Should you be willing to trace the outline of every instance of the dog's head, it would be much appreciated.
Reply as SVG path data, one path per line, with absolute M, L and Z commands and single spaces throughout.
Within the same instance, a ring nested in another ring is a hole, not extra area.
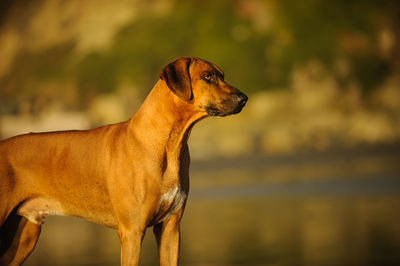
M 182 57 L 173 62 L 168 65 L 161 71 L 160 78 L 165 81 L 171 91 L 182 100 L 193 105 L 197 108 L 205 112 L 211 116 L 225 116 L 238 113 L 242 110 L 248 99 L 246 95 L 228 84 L 224 80 L 224 74 L 220 68 L 213 64 L 201 59 L 197 58 Z

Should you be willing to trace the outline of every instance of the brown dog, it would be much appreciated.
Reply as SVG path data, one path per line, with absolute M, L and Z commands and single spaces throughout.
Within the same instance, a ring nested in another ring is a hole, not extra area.
M 247 96 L 224 82 L 224 73 L 216 66 L 201 59 L 183 57 L 168 65 L 162 70 L 160 78 L 136 114 L 128 121 L 85 131 L 73 131 L 25 134 L 0 142 L 0 257 L 0 265 L 20 265 L 34 248 L 40 233 L 41 225 L 47 215 L 70 215 L 118 229 L 121 245 L 121 259 L 123 265 L 138 265 L 141 243 L 146 228 L 153 225 L 159 249 L 160 265 L 178 265 L 180 231 L 179 226 L 189 190 L 189 153 L 187 143 L 193 124 L 208 116 L 224 116 L 239 113 L 247 101 Z

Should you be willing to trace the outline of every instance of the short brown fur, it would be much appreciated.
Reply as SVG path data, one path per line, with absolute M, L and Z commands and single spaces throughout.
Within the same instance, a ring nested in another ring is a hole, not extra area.
M 214 65 L 199 58 L 181 58 L 170 64 L 161 72 L 160 78 L 136 114 L 126 122 L 105 126 L 91 130 L 36 133 L 17 136 L 0 142 L 0 265 L 20 265 L 31 252 L 36 244 L 42 223 L 47 215 L 70 215 L 118 229 L 121 245 L 121 265 L 138 265 L 141 242 L 146 228 L 153 226 L 159 248 L 160 265 L 177 265 L 179 254 L 179 226 L 189 189 L 189 153 L 187 142 L 191 129 L 195 123 L 206 117 L 216 115 L 223 116 L 238 113 L 247 101 L 247 97 L 236 89 L 224 82 L 222 71 Z

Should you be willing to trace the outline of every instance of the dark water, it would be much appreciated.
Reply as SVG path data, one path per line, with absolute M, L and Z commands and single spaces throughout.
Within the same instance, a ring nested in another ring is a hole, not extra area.
M 396 149 L 385 149 L 282 157 L 278 158 L 243 158 L 239 160 L 226 160 L 193 163 L 191 191 L 182 226 L 181 265 L 400 265 L 400 151 Z M 119 241 L 116 231 L 70 217 L 50 217 L 45 223 L 37 248 L 24 265 L 119 265 Z M 152 230 L 148 230 L 143 245 L 141 265 L 156 265 L 158 260 Z

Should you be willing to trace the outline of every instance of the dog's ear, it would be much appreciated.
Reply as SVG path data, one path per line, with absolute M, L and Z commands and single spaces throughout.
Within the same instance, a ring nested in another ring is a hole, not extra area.
M 193 97 L 189 69 L 192 59 L 187 57 L 182 57 L 173 62 L 169 64 L 161 71 L 160 75 L 160 79 L 164 80 L 169 88 L 179 97 L 184 101 L 189 102 Z

